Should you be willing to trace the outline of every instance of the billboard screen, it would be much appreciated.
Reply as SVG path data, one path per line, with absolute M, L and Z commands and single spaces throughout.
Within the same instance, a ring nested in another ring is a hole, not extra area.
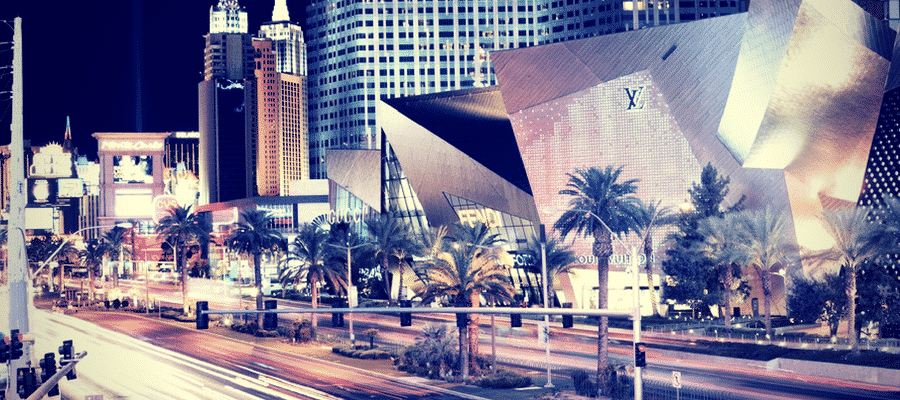
M 153 183 L 153 173 L 152 156 L 140 156 L 118 155 L 113 157 L 113 168 L 114 166 L 113 179 L 114 183 Z
M 57 197 L 62 198 L 81 198 L 84 194 L 84 182 L 79 178 L 61 178 L 57 180 Z

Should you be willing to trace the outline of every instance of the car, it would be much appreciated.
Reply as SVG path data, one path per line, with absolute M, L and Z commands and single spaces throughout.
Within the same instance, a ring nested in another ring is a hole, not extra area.
M 261 291 L 264 296 L 279 296 L 282 294 L 283 290 L 281 283 L 277 282 L 273 282 L 268 285 L 264 285 Z

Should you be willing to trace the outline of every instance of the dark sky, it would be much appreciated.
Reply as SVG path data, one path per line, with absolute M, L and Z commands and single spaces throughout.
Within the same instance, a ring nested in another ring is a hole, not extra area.
M 12 48 L 13 20 L 17 16 L 23 19 L 24 137 L 36 145 L 63 141 L 67 115 L 71 117 L 72 134 L 80 153 L 95 159 L 96 141 L 91 135 L 96 132 L 141 132 L 196 131 L 198 127 L 197 85 L 202 79 L 204 36 L 209 31 L 209 9 L 219 0 L 123 0 L 48 2 L 29 0 L 0 0 L 0 19 L 9 23 L 0 25 L 0 66 L 12 65 Z M 256 34 L 261 23 L 270 20 L 275 0 L 241 0 L 240 5 L 248 11 L 249 32 Z M 0 145 L 10 143 L 11 94 L 0 94 Z M 291 20 L 305 26 L 304 16 L 307 0 L 287 0 Z M 0 92 L 11 91 L 12 76 L 8 68 L 0 70 Z

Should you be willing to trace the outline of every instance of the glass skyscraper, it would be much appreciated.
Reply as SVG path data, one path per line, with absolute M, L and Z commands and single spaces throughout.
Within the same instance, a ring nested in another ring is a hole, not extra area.
M 570 40 L 658 25 L 700 19 L 746 11 L 746 1 L 658 1 L 586 0 L 402 0 L 384 1 L 362 0 L 313 0 L 307 8 L 307 33 L 309 57 L 310 168 L 312 178 L 326 178 L 325 150 L 331 148 L 376 148 L 379 144 L 375 118 L 375 102 L 383 97 L 390 98 L 434 93 L 497 84 L 491 58 L 491 52 Z

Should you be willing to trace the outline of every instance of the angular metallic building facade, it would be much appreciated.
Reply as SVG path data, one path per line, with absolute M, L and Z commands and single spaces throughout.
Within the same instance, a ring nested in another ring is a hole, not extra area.
M 751 209 L 775 208 L 788 216 L 790 239 L 809 250 L 832 245 L 817 216 L 824 210 L 878 202 L 882 193 L 895 193 L 900 170 L 896 155 L 898 69 L 894 31 L 849 0 L 753 0 L 747 13 L 571 41 L 491 53 L 498 82 L 496 87 L 382 100 L 376 113 L 381 129 L 432 225 L 468 219 L 464 207 L 489 209 L 538 224 L 552 225 L 565 209 L 569 198 L 558 194 L 575 168 L 624 165 L 623 179 L 639 179 L 637 196 L 677 208 L 688 200 L 688 190 L 708 163 L 732 180 L 726 206 L 746 195 L 745 206 Z M 574 248 L 584 266 L 564 293 L 567 300 L 589 308 L 597 277 L 589 239 L 574 240 Z M 630 303 L 630 294 L 617 286 L 629 261 L 618 245 L 611 260 L 611 305 Z M 777 280 L 774 313 L 784 313 L 784 280 Z M 506 233 L 515 243 L 528 236 L 514 230 Z M 514 142 L 514 151 L 503 149 Z M 661 232 L 654 242 L 663 243 Z
M 492 54 L 500 86 L 534 193 L 541 221 L 556 221 L 569 199 L 556 194 L 566 184 L 566 173 L 585 166 L 625 165 L 624 179 L 640 178 L 638 196 L 676 207 L 687 200 L 687 190 L 708 162 L 731 179 L 731 195 L 726 204 L 746 194 L 749 209 L 776 208 L 790 217 L 793 240 L 807 249 L 823 249 L 831 245 L 818 217 L 823 210 L 856 204 L 863 191 L 863 181 L 891 63 L 896 33 L 849 1 L 796 0 L 792 1 L 756 0 L 747 13 L 676 25 Z M 590 242 L 580 239 L 575 241 L 578 253 L 590 254 Z

